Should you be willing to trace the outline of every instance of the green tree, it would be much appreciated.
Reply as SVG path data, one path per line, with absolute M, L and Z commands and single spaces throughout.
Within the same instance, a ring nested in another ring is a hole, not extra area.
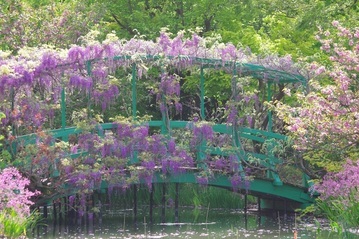
M 5 0 L 0 2 L 0 49 L 13 51 L 15 52 L 22 47 L 27 46 L 32 47 L 45 44 L 52 45 L 56 47 L 68 47 L 79 42 L 79 37 L 83 36 L 96 26 L 101 20 L 105 11 L 101 3 L 91 3 L 87 1 L 38 1 Z

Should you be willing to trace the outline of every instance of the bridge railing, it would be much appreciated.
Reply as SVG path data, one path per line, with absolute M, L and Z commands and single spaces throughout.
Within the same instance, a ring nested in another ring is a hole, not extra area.
M 244 147 L 239 148 L 229 144 L 227 147 L 219 147 L 215 145 L 205 144 L 201 151 L 205 159 L 200 159 L 198 154 L 195 159 L 196 167 L 200 167 L 210 162 L 204 162 L 204 160 L 210 161 L 213 157 L 227 157 L 231 155 L 236 155 L 239 164 L 242 170 L 247 167 L 253 166 L 261 168 L 262 172 L 266 172 L 264 177 L 273 180 L 273 184 L 280 187 L 283 183 L 278 173 L 277 167 L 284 163 L 282 159 L 277 157 L 272 153 L 256 152 L 244 146 Z M 242 140 L 263 144 L 267 142 L 274 142 L 268 144 L 273 148 L 276 141 L 286 141 L 286 136 L 270 132 L 256 129 L 242 128 L 238 128 L 238 134 Z M 58 141 L 62 140 L 67 142 L 72 137 L 81 134 L 81 130 L 75 127 L 67 127 L 65 128 L 56 129 L 48 132 L 52 137 Z M 211 126 L 215 134 L 228 136 L 229 140 L 233 140 L 233 133 L 234 127 L 226 124 L 215 124 Z M 194 122 L 182 121 L 169 121 L 170 130 L 179 130 L 180 133 L 190 129 Z M 20 145 L 24 146 L 30 144 L 35 144 L 38 136 L 34 134 L 19 136 L 13 145 L 16 150 L 16 145 Z M 104 123 L 98 125 L 97 127 L 96 133 L 103 137 L 107 131 L 111 131 L 115 129 L 116 125 L 115 123 Z M 164 123 L 163 121 L 147 121 L 140 124 L 147 125 L 151 128 L 149 129 L 160 131 Z M 85 152 L 72 153 L 70 158 L 75 158 L 87 153 Z M 308 181 L 303 179 L 302 187 L 308 186 Z M 128 164 L 132 164 L 136 161 L 130 160 Z

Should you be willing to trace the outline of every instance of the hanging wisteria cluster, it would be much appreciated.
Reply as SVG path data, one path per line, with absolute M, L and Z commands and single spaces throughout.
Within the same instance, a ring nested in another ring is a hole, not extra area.
M 165 69 L 170 66 L 178 68 L 190 67 L 195 64 L 202 64 L 198 59 L 215 59 L 211 64 L 221 67 L 229 67 L 227 62 L 249 63 L 258 64 L 273 70 L 284 70 L 289 73 L 297 74 L 298 70 L 290 58 L 286 57 L 282 58 L 270 56 L 262 59 L 250 54 L 245 50 L 236 47 L 230 43 L 226 44 L 204 38 L 194 34 L 187 39 L 182 32 L 173 38 L 167 32 L 162 32 L 157 42 L 147 41 L 137 38 L 126 41 L 119 40 L 111 33 L 106 40 L 101 43 L 93 40 L 90 35 L 86 45 L 74 46 L 69 49 L 54 49 L 48 46 L 44 46 L 37 48 L 26 48 L 19 51 L 18 55 L 13 56 L 4 52 L 0 53 L 0 101 L 3 102 L 0 106 L 7 116 L 3 124 L 11 123 L 15 125 L 24 125 L 38 127 L 47 119 L 34 119 L 34 116 L 47 118 L 53 114 L 53 110 L 59 104 L 61 89 L 65 87 L 67 92 L 80 91 L 90 96 L 95 103 L 101 105 L 104 111 L 120 93 L 118 86 L 111 83 L 108 76 L 119 68 L 129 68 L 135 63 L 139 78 L 152 66 L 156 65 Z M 206 60 L 201 62 L 206 65 Z M 26 103 L 26 108 L 22 107 Z

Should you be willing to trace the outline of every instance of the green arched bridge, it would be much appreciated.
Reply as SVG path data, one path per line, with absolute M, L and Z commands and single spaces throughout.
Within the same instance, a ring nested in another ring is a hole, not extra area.
M 85 91 L 71 87 L 71 77 L 62 84 L 61 97 L 55 119 L 59 128 L 15 137 L 10 143 L 14 163 L 32 172 L 33 184 L 48 183 L 42 187 L 45 193 L 48 187 L 57 190 L 48 192 L 49 199 L 73 193 L 88 193 L 92 190 L 110 187 L 126 187 L 133 184 L 168 183 L 198 183 L 235 190 L 241 193 L 257 196 L 267 202 L 288 202 L 295 207 L 304 207 L 314 201 L 308 190 L 309 178 L 296 167 L 287 165 L 285 146 L 288 140 L 285 136 L 272 131 L 274 124 L 271 111 L 265 113 L 265 130 L 255 129 L 251 123 L 242 123 L 247 109 L 263 102 L 250 103 L 255 98 L 245 99 L 238 86 L 241 78 L 249 78 L 262 88 L 262 101 L 266 100 L 270 102 L 277 100 L 272 92 L 277 90 L 280 95 L 285 84 L 305 84 L 305 79 L 300 75 L 272 69 L 256 64 L 229 62 L 212 59 L 181 57 L 176 62 L 191 61 L 191 66 L 198 69 L 198 115 L 192 120 L 184 121 L 176 119 L 174 106 L 181 102 L 176 88 L 185 77 L 173 78 L 176 68 L 175 64 L 169 67 L 155 66 L 158 82 L 150 87 L 154 92 L 149 97 L 159 105 L 160 110 L 158 120 L 151 120 L 145 117 L 138 117 L 138 93 L 144 86 L 139 83 L 139 63 L 131 62 L 130 67 L 113 73 L 114 77 L 130 73 L 127 92 L 131 97 L 130 103 L 132 115 L 129 120 L 122 117 L 114 117 L 110 123 L 102 123 L 96 111 L 101 112 L 96 105 L 102 102 L 91 101 L 94 93 L 82 95 Z M 205 116 L 209 106 L 205 90 L 210 88 L 206 84 L 206 69 L 225 71 L 231 85 L 228 97 L 226 113 L 222 113 L 228 120 L 212 122 Z M 98 77 L 99 72 L 94 73 L 99 64 L 106 64 L 109 59 L 98 59 L 85 62 L 86 77 Z M 110 61 L 130 61 L 132 57 L 115 57 Z M 110 108 L 101 114 L 113 116 L 116 110 Z M 75 111 L 76 103 L 84 107 L 83 111 Z M 143 60 L 154 61 L 157 57 L 147 56 Z M 63 78 L 66 78 L 66 70 L 61 66 Z M 16 128 L 12 133 L 16 136 Z M 288 177 L 296 178 L 288 181 Z M 286 170 L 291 170 L 287 176 Z

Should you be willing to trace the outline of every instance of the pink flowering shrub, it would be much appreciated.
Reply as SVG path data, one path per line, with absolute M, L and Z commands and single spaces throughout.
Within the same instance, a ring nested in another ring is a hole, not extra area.
M 348 199 L 353 196 L 353 192 L 357 192 L 358 187 L 359 183 L 359 166 L 357 162 L 349 161 L 344 165 L 343 170 L 337 173 L 328 173 L 320 184 L 316 184 L 313 188 L 316 192 L 320 193 L 321 200 L 325 200 L 336 199 L 340 197 L 344 199 Z M 358 194 L 356 199 L 359 200 L 359 194 Z M 342 202 L 345 203 L 345 200 Z
M 30 184 L 29 179 L 23 177 L 17 169 L 13 167 L 10 167 L 3 170 L 0 175 L 0 211 L 7 209 L 11 209 L 15 210 L 18 215 L 22 217 L 26 217 L 30 215 L 30 207 L 33 203 L 30 198 L 40 193 L 38 191 L 32 192 L 26 187 Z
M 312 166 L 322 168 L 328 171 L 339 171 L 346 158 L 355 159 L 358 153 L 357 143 L 359 130 L 359 107 L 358 83 L 357 78 L 359 71 L 359 28 L 349 29 L 342 26 L 336 21 L 333 21 L 333 28 L 328 31 L 321 31 L 317 38 L 322 45 L 322 54 L 327 55 L 330 63 L 324 67 L 314 62 L 310 67 L 312 78 L 309 83 L 305 93 L 295 93 L 297 105 L 293 106 L 289 106 L 282 103 L 277 104 L 277 115 L 287 123 L 287 129 L 290 135 L 294 140 L 294 148 L 302 153 L 304 157 Z
M 320 184 L 316 184 L 312 189 L 320 194 L 316 201 L 315 208 L 317 212 L 329 219 L 329 223 L 333 231 L 338 232 L 338 236 L 341 238 L 352 238 L 351 229 L 358 228 L 359 224 L 359 220 L 358 216 L 359 212 L 359 195 L 358 191 L 359 179 L 359 166 L 357 162 L 353 162 L 348 160 L 341 171 L 336 173 L 328 173 Z

